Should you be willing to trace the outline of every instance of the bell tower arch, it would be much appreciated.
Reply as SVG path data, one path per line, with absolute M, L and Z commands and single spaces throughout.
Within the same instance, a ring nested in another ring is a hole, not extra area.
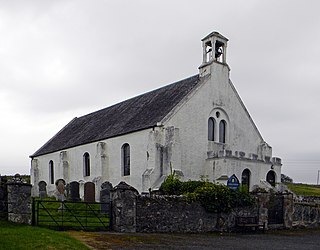
M 214 64 L 218 63 L 219 64 L 227 65 L 226 59 L 227 45 L 228 39 L 217 32 L 214 31 L 202 39 L 203 57 L 202 63 L 199 68 L 200 74 L 200 76 L 204 76 L 211 73 L 210 67 Z

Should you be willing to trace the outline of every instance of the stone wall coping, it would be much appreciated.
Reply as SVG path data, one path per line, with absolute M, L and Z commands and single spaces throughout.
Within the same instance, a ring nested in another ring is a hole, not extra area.
M 123 181 L 121 181 L 118 185 L 113 188 L 113 191 L 121 190 L 126 191 L 124 190 L 128 190 L 138 193 L 140 193 L 136 190 L 138 189 L 136 189 L 125 182 Z

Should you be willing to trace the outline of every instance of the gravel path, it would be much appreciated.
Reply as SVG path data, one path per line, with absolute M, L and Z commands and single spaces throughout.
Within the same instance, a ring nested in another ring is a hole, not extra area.
M 320 249 L 320 229 L 316 230 L 303 230 L 281 231 L 277 231 L 255 234 L 218 234 L 214 233 L 210 234 L 143 234 L 137 233 L 133 234 L 103 233 L 68 232 L 74 237 L 80 240 L 93 249 L 110 249 L 115 250 L 124 249 L 122 250 L 133 249 L 141 250 L 150 249 L 206 249 L 255 249 L 253 250 L 262 249 L 288 249 L 293 250 L 297 249 L 301 250 L 316 249 Z

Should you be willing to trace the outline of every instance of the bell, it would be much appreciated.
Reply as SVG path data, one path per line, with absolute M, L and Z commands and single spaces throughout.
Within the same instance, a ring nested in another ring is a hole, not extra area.
M 220 57 L 223 53 L 222 47 L 216 47 L 215 52 L 215 57 L 216 59 Z

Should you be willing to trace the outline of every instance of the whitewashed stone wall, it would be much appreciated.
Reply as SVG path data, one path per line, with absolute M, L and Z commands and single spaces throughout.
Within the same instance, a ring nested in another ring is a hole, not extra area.
M 145 130 L 121 136 L 98 142 L 87 144 L 57 152 L 52 153 L 34 158 L 32 162 L 32 182 L 34 186 L 34 193 L 37 194 L 37 183 L 42 180 L 46 181 L 47 185 L 48 194 L 52 196 L 56 185 L 49 182 L 49 163 L 51 159 L 54 163 L 54 180 L 63 179 L 68 183 L 74 181 L 86 182 L 91 181 L 96 184 L 96 194 L 99 193 L 101 184 L 105 181 L 113 183 L 118 183 L 124 181 L 135 187 L 140 191 L 143 191 L 142 184 L 142 176 L 146 169 L 154 169 L 155 164 L 158 164 L 159 160 L 157 154 L 156 144 L 158 139 L 153 137 L 158 137 L 157 132 L 152 129 Z M 130 159 L 131 171 L 129 176 L 123 176 L 121 170 L 121 146 L 126 143 L 130 144 Z M 87 151 L 90 155 L 90 161 L 91 171 L 90 176 L 84 176 L 83 167 L 83 156 Z M 158 178 L 160 173 L 156 173 L 153 183 Z M 98 195 L 95 200 L 99 200 Z M 149 185 L 146 190 L 150 187 Z
M 214 181 L 222 175 L 230 176 L 235 173 L 241 182 L 241 174 L 244 169 L 249 169 L 251 173 L 251 187 L 256 184 L 260 184 L 260 180 L 266 180 L 267 173 L 271 170 L 276 173 L 276 182 L 280 182 L 281 170 L 281 163 L 277 164 L 271 162 L 272 152 L 272 148 L 265 143 L 241 100 L 229 79 L 229 66 L 218 63 L 212 63 L 211 70 L 211 75 L 206 76 L 196 92 L 191 95 L 185 103 L 173 111 L 174 115 L 168 118 L 164 124 L 167 126 L 172 126 L 179 131 L 179 139 L 177 143 L 181 148 L 177 151 L 173 151 L 172 160 L 176 157 L 175 152 L 180 153 L 181 164 L 176 159 L 172 161 L 175 168 L 181 169 L 187 179 L 198 179 L 202 176 L 207 176 L 209 180 Z M 227 122 L 227 135 L 226 144 L 208 141 L 208 121 L 209 117 L 214 117 L 218 110 Z M 226 150 L 232 151 L 230 157 L 225 157 L 225 155 L 219 155 L 220 151 Z M 240 159 L 235 155 L 239 152 L 245 152 L 245 159 Z
M 251 173 L 250 187 L 266 179 L 266 174 L 271 170 L 275 172 L 276 182 L 280 182 L 281 170 L 281 160 L 272 161 L 272 148 L 264 141 L 229 78 L 229 65 L 222 63 L 211 61 L 200 67 L 201 82 L 196 89 L 168 114 L 163 120 L 158 122 L 156 127 L 101 141 L 92 143 L 37 157 L 33 159 L 31 172 L 32 182 L 34 186 L 33 193 L 37 194 L 37 183 L 42 180 L 47 181 L 49 194 L 54 191 L 55 185 L 49 183 L 49 160 L 54 161 L 55 180 L 61 178 L 67 182 L 76 181 L 85 182 L 90 181 L 94 182 L 98 193 L 101 183 L 108 181 L 115 184 L 124 181 L 133 186 L 140 192 L 158 188 L 170 171 L 174 170 L 186 179 L 198 179 L 204 176 L 213 182 L 223 175 L 228 176 L 235 174 L 241 182 L 241 174 L 244 169 L 249 169 Z M 220 112 L 222 118 L 227 121 L 226 143 L 220 143 L 208 141 L 208 117 L 215 117 L 216 111 Z M 121 169 L 121 148 L 124 143 L 128 143 L 130 147 L 131 172 L 129 176 L 123 176 Z M 83 155 L 86 151 L 90 154 L 91 166 L 91 175 L 84 177 L 83 170 Z M 227 59 L 223 54 L 223 63 Z M 225 49 L 227 44 L 225 39 Z

